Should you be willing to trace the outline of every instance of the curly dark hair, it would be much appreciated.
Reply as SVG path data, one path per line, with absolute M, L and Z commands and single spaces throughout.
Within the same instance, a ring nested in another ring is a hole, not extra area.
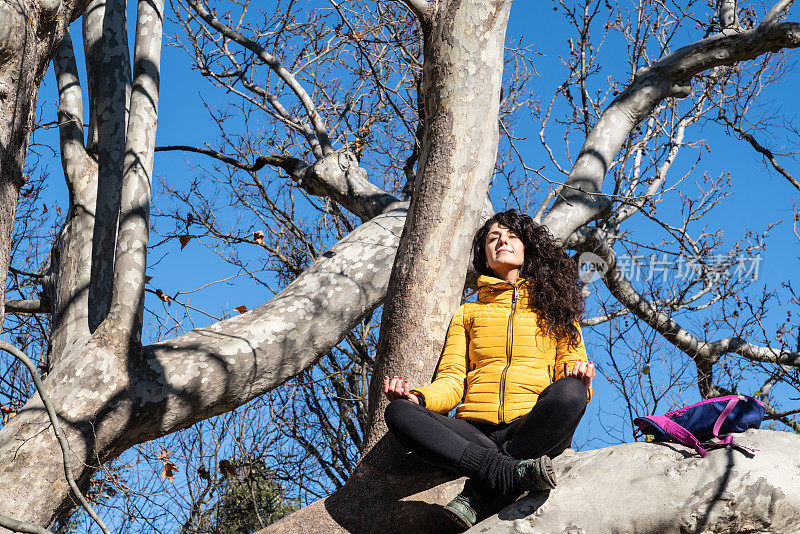
M 524 261 L 518 276 L 530 280 L 531 307 L 539 316 L 539 326 L 548 335 L 559 338 L 567 337 L 570 346 L 577 346 L 580 341 L 580 334 L 574 324 L 583 314 L 585 307 L 585 300 L 581 292 L 584 283 L 579 279 L 578 266 L 562 247 L 558 245 L 546 226 L 535 223 L 531 217 L 514 209 L 497 213 L 480 228 L 473 239 L 473 264 L 477 272 L 482 275 L 497 276 L 487 265 L 485 242 L 490 229 L 495 222 L 515 232 L 524 245 Z

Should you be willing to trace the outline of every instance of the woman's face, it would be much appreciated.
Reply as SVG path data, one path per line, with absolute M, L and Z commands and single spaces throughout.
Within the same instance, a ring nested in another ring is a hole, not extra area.
M 524 246 L 521 240 L 514 231 L 495 221 L 490 228 L 485 241 L 485 251 L 488 267 L 500 278 L 514 283 L 519 276 L 519 272 L 524 262 Z

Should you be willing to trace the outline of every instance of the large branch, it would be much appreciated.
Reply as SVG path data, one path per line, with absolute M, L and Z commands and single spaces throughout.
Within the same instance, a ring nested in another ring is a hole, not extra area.
M 407 214 L 407 204 L 397 204 L 394 208 L 362 225 L 317 259 L 314 264 L 267 304 L 235 317 L 158 344 L 119 357 L 119 347 L 109 345 L 101 335 L 69 349 L 47 376 L 46 388 L 63 421 L 74 458 L 72 465 L 78 480 L 87 483 L 99 461 L 109 460 L 133 445 L 184 428 L 196 422 L 230 410 L 275 387 L 307 368 L 335 346 L 365 315 L 379 305 L 384 296 L 392 263 Z M 0 502 L 0 513 L 35 523 L 47 524 L 70 507 L 65 488 L 56 482 L 62 467 L 57 459 L 40 453 L 55 445 L 43 428 L 47 421 L 34 397 L 0 432 L 0 472 L 8 484 L 25 484 L 29 491 L 26 495 L 6 495 Z
M 69 190 L 73 195 L 75 177 L 86 155 L 83 130 L 83 101 L 81 87 L 70 32 L 66 31 L 53 62 L 58 89 L 59 103 L 57 115 L 59 125 L 61 160 Z
M 14 300 L 6 300 L 4 303 L 5 309 L 5 313 L 26 314 L 49 313 L 51 310 L 47 303 L 40 300 L 22 300 L 16 299 Z
M 98 169 L 97 162 L 86 152 L 83 130 L 83 97 L 71 37 L 67 30 L 53 62 L 59 91 L 59 106 L 58 111 L 62 165 L 69 194 L 69 208 L 64 226 L 58 234 L 51 253 L 50 272 L 45 284 L 52 306 L 52 318 L 50 362 L 55 365 L 67 346 L 89 335 L 89 287 L 90 283 Z
M 668 97 L 685 97 L 689 91 L 689 85 L 694 76 L 710 68 L 752 59 L 766 53 L 800 46 L 800 25 L 796 23 L 773 23 L 767 21 L 754 29 L 737 33 L 729 32 L 718 34 L 682 48 L 637 73 L 632 84 L 607 107 L 585 141 L 563 190 L 544 220 L 553 235 L 560 239 L 566 239 L 579 227 L 602 216 L 610 204 L 601 191 L 603 181 L 611 163 L 628 135 L 654 108 L 659 102 Z
M 137 423 L 131 439 L 141 439 L 141 433 L 171 431 L 231 409 L 279 385 L 307 367 L 332 348 L 369 312 L 379 305 L 385 294 L 391 266 L 407 212 L 406 204 L 397 204 L 394 208 L 362 225 L 325 253 L 307 270 L 265 305 L 235 317 L 146 348 L 142 366 L 151 376 L 143 375 L 134 390 L 134 402 L 143 413 L 162 413 L 166 416 L 156 421 L 144 416 Z
M 138 2 L 134 63 L 134 75 L 127 129 L 123 179 L 120 201 L 120 217 L 116 248 L 112 297 L 108 321 L 103 326 L 121 330 L 124 339 L 138 340 L 141 335 L 149 225 L 153 163 L 158 111 L 162 32 L 164 0 L 151 0 Z
M 559 483 L 553 491 L 533 493 L 477 525 L 467 532 L 498 534 L 512 533 L 545 534 L 559 532 L 666 534 L 690 532 L 795 532 L 800 521 L 800 493 L 797 482 L 797 469 L 785 467 L 800 465 L 800 436 L 791 433 L 762 430 L 749 430 L 742 434 L 734 434 L 734 443 L 757 451 L 733 447 L 712 451 L 704 458 L 697 456 L 692 449 L 676 444 L 632 443 L 577 453 L 569 450 L 554 460 Z
M 93 233 L 91 281 L 89 289 L 89 326 L 92 331 L 106 316 L 110 305 L 114 271 L 114 261 L 126 143 L 126 135 L 131 83 L 130 64 L 128 48 L 125 0 L 93 0 L 83 18 L 84 42 L 91 109 L 89 147 L 96 145 L 98 166 L 97 195 Z

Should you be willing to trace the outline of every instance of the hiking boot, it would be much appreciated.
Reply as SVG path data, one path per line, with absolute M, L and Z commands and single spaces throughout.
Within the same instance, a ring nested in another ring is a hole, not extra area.
M 524 491 L 532 491 L 549 490 L 554 489 L 557 483 L 555 474 L 551 460 L 548 456 L 544 455 L 538 458 L 520 461 L 515 470 L 516 478 L 520 488 Z
M 462 491 L 446 505 L 444 507 L 445 511 L 456 524 L 465 529 L 468 529 L 476 524 L 479 516 L 485 509 L 486 504 L 482 496 L 467 482 Z

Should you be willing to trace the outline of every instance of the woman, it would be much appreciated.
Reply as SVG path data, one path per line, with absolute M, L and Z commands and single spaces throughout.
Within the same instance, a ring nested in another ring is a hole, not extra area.
M 578 321 L 584 306 L 577 266 L 543 226 L 537 225 L 529 216 L 513 210 L 496 214 L 484 224 L 473 239 L 473 264 L 480 275 L 478 301 L 463 304 L 456 312 L 449 327 L 443 352 L 432 384 L 410 390 L 408 382 L 399 377 L 385 377 L 383 389 L 390 402 L 384 415 L 389 429 L 401 443 L 421 458 L 469 478 L 462 492 L 444 508 L 463 527 L 473 526 L 493 495 L 555 488 L 556 480 L 550 459 L 566 449 L 592 395 L 591 383 L 595 373 L 593 362 L 588 362 Z M 446 414 L 458 405 L 454 419 Z

